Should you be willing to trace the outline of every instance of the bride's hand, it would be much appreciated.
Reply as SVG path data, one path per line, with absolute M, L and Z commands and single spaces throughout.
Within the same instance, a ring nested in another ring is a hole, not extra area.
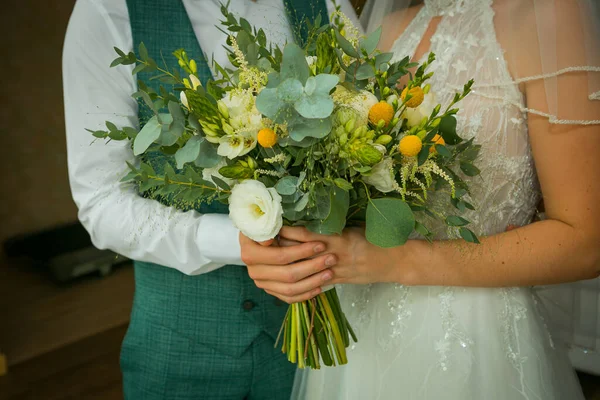
M 337 259 L 337 264 L 331 268 L 333 279 L 327 283 L 334 284 L 339 283 L 366 284 L 378 282 L 388 282 L 397 281 L 398 270 L 393 265 L 402 265 L 398 260 L 394 260 L 392 253 L 389 249 L 380 248 L 368 242 L 365 237 L 363 228 L 346 228 L 341 236 L 337 235 L 321 235 L 313 233 L 302 227 L 283 227 L 280 233 L 281 238 L 298 242 L 321 242 L 326 244 L 328 253 L 334 254 Z

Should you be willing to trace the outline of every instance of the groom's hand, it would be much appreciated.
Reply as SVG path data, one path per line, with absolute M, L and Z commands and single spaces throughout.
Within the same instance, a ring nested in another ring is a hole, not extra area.
M 240 233 L 241 255 L 244 262 L 248 268 L 248 273 L 258 287 L 263 289 L 268 293 L 290 304 L 310 299 L 321 293 L 321 289 L 333 276 L 329 268 L 337 263 L 336 255 L 330 254 L 324 254 L 326 247 L 324 243 L 317 241 L 296 244 L 288 242 L 282 247 L 276 241 L 267 247 L 268 243 L 259 244 Z

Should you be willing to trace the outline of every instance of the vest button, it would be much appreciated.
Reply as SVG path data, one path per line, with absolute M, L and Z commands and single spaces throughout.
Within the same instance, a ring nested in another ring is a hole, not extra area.
M 254 302 L 250 300 L 247 300 L 243 302 L 242 307 L 245 311 L 250 311 L 255 307 L 255 303 Z

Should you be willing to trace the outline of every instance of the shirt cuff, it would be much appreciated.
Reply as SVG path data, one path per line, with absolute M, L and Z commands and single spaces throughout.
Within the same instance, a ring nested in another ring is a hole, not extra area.
M 235 227 L 227 214 L 202 214 L 201 221 L 198 229 L 197 242 L 201 255 L 218 264 L 229 265 L 245 265 L 241 259 L 241 250 L 239 240 L 239 230 Z

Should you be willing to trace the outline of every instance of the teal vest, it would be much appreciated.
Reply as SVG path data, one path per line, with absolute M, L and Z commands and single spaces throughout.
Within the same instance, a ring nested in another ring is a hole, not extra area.
M 255 286 L 244 266 L 227 266 L 206 274 L 195 276 L 188 276 L 170 268 L 142 262 L 135 262 L 136 289 L 132 318 L 150 319 L 196 341 L 233 356 L 240 356 L 261 332 L 266 332 L 271 338 L 276 338 L 287 307 L 281 302 Z M 189 56 L 197 61 L 199 77 L 204 85 L 211 77 L 211 71 L 198 42 L 182 1 L 178 0 L 169 1 L 127 0 L 134 46 L 144 42 L 150 56 L 158 62 L 164 59 L 170 69 L 179 64 L 171 52 L 179 48 L 185 48 Z M 318 15 L 327 16 L 326 0 L 284 0 L 285 5 L 295 39 L 301 43 L 305 41 L 307 30 L 302 21 L 313 20 Z M 210 205 L 202 204 L 196 210 L 202 213 L 227 213 L 227 206 L 214 202 Z M 173 160 L 160 153 L 150 154 L 148 160 L 159 174 L 165 162 Z M 160 84 L 159 80 L 150 80 L 151 74 L 141 72 L 137 78 L 158 92 Z M 140 106 L 140 121 L 145 119 L 144 108 Z

